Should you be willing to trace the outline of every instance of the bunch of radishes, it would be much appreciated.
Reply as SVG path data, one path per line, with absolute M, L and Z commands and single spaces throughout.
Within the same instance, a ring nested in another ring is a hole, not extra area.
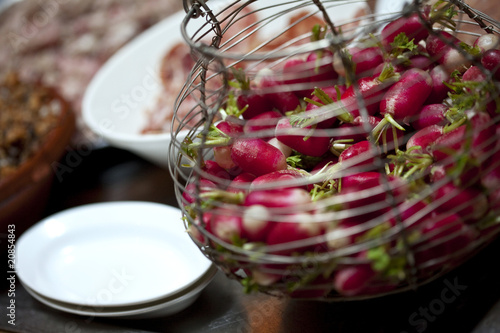
M 379 33 L 351 43 L 285 59 L 281 68 L 261 71 L 250 80 L 241 69 L 233 71 L 232 90 L 219 119 L 200 135 L 184 142 L 184 154 L 198 162 L 181 198 L 192 238 L 228 273 L 240 279 L 247 290 L 281 291 L 295 297 L 326 297 L 337 294 L 346 296 L 380 294 L 406 285 L 411 278 L 422 280 L 457 264 L 477 247 L 496 234 L 500 207 L 500 158 L 497 128 L 500 105 L 497 101 L 500 77 L 500 40 L 497 35 L 484 33 L 472 46 L 461 42 L 453 33 L 452 5 L 443 7 L 430 7 L 390 22 Z M 313 37 L 325 36 L 326 28 L 315 26 Z

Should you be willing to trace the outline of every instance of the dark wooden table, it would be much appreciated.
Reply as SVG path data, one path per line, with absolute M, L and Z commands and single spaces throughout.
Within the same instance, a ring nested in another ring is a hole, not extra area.
M 418 290 L 381 298 L 363 301 L 331 303 L 280 299 L 261 294 L 244 295 L 239 285 L 219 272 L 194 304 L 180 313 L 169 317 L 143 320 L 104 319 L 73 315 L 54 310 L 33 299 L 18 283 L 15 290 L 16 312 L 16 326 L 8 325 L 7 308 L 9 300 L 5 286 L 0 297 L 0 331 L 37 333 L 136 332 L 254 332 L 258 333 L 291 332 L 409 332 L 466 332 L 483 333 L 500 332 L 500 242 L 496 241 L 477 256 L 458 269 Z M 86 154 L 62 180 L 55 183 L 45 215 L 88 203 L 128 200 L 152 201 L 177 206 L 173 191 L 173 184 L 168 171 L 151 164 L 129 153 L 114 148 L 102 148 Z

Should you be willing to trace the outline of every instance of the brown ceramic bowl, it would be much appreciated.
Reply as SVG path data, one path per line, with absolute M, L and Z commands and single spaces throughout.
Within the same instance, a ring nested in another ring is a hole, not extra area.
M 15 233 L 17 237 L 30 226 L 41 218 L 49 197 L 50 189 L 55 177 L 55 173 L 53 169 L 54 163 L 58 162 L 65 153 L 75 129 L 75 117 L 67 102 L 54 90 L 50 89 L 51 96 L 60 101 L 61 109 L 56 124 L 44 138 L 41 145 L 33 155 L 19 166 L 13 173 L 0 180 L 0 234 L 7 234 L 8 225 L 15 225 Z

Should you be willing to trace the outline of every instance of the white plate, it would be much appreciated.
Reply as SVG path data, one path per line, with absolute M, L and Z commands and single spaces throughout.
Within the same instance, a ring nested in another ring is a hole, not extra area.
M 57 310 L 84 316 L 95 317 L 117 317 L 131 319 L 139 319 L 169 316 L 177 313 L 185 309 L 194 303 L 204 288 L 210 283 L 217 271 L 214 265 L 199 280 L 181 293 L 165 298 L 160 299 L 156 301 L 133 306 L 104 307 L 76 305 L 57 301 L 43 296 L 26 286 L 24 287 L 30 295 L 40 302 L 48 306 Z
M 17 275 L 24 285 L 45 297 L 61 302 L 90 306 L 130 306 L 149 302 L 177 294 L 199 280 L 212 265 L 192 241 L 185 231 L 179 209 L 161 204 L 144 202 L 113 202 L 87 205 L 70 209 L 46 218 L 32 227 L 21 236 L 17 242 Z

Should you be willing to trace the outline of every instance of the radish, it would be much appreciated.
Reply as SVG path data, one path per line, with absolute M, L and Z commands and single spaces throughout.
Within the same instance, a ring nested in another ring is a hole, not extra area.
M 496 143 L 495 137 L 496 133 L 496 129 L 489 115 L 483 111 L 472 116 L 466 124 L 458 127 L 448 132 L 444 133 L 441 137 L 437 138 L 433 145 L 431 145 L 431 154 L 436 161 L 442 161 L 449 157 L 455 159 L 465 155 L 479 163 L 485 162 Z
M 368 135 L 373 129 L 381 120 L 381 118 L 373 116 L 368 116 L 365 122 L 365 118 L 361 116 L 357 116 L 352 123 L 345 123 L 338 126 L 339 131 L 340 135 L 334 136 L 334 140 L 337 141 L 341 140 L 344 141 L 350 141 L 354 143 L 361 141 L 367 140 Z
M 325 130 L 309 126 L 305 128 L 293 127 L 288 118 L 283 118 L 278 123 L 276 127 L 276 138 L 284 144 L 305 155 L 318 157 L 324 155 L 329 149 L 330 141 L 330 137 Z
M 297 188 L 279 188 L 281 189 L 261 190 L 252 190 L 246 197 L 244 203 L 245 206 L 260 205 L 270 208 L 287 207 L 293 207 L 296 205 L 302 206 L 311 203 L 311 198 L 308 191 Z
M 463 45 L 459 39 L 447 32 L 438 30 L 429 35 L 426 40 L 426 49 L 430 56 L 443 66 L 450 73 L 456 70 L 463 73 L 471 64 L 471 55 L 464 50 Z
M 274 137 L 267 141 L 267 142 L 281 151 L 286 158 L 290 157 L 292 155 L 293 151 L 293 149 L 288 146 L 280 141 L 275 137 Z
M 450 89 L 447 83 L 450 83 L 450 73 L 447 72 L 443 66 L 439 65 L 431 69 L 429 73 L 432 79 L 432 89 L 430 94 L 424 104 L 433 104 L 442 103 L 444 99 L 446 99 L 450 90 Z
M 303 213 L 298 213 L 294 214 L 286 215 L 287 222 L 276 222 L 268 233 L 266 240 L 266 244 L 270 246 L 277 245 L 283 245 L 283 248 L 276 250 L 270 250 L 271 254 L 290 255 L 293 253 L 320 250 L 325 246 L 321 244 L 304 244 L 308 239 L 314 237 L 322 235 L 325 231 L 325 227 L 323 223 L 313 222 L 313 218 L 311 214 Z
M 203 220 L 207 220 L 206 224 L 206 228 L 208 232 L 209 232 L 224 242 L 233 244 L 238 242 L 244 237 L 242 222 L 242 218 L 235 213 L 235 211 L 228 208 L 217 208 L 209 212 L 208 217 L 210 218 Z
M 371 268 L 370 264 L 359 264 L 357 265 L 353 265 L 341 268 L 336 271 L 333 282 L 335 290 L 340 294 L 346 296 L 352 296 L 359 295 L 371 282 L 376 276 L 376 272 Z
M 429 19 L 422 13 L 414 13 L 408 16 L 403 16 L 397 19 L 392 21 L 383 28 L 380 36 L 382 44 L 388 51 L 392 49 L 392 44 L 397 36 L 403 33 L 407 36 L 409 40 L 413 39 L 415 44 L 418 44 L 419 41 L 426 39 L 429 34 L 425 21 Z M 423 15 L 423 19 L 419 16 Z
M 440 186 L 436 189 L 432 196 L 433 202 L 440 204 L 435 208 L 437 212 L 440 212 L 444 214 L 451 212 L 458 214 L 463 219 L 467 222 L 472 223 L 476 222 L 485 215 L 488 209 L 488 201 L 486 196 L 480 190 L 470 187 L 464 188 L 460 188 L 450 182 Z
M 217 132 L 214 135 L 212 130 L 210 134 L 208 135 L 212 137 L 206 137 L 206 143 L 210 143 L 221 144 L 213 148 L 214 155 L 214 159 L 220 167 L 228 170 L 235 167 L 235 163 L 231 158 L 231 149 L 232 145 L 230 143 L 231 139 L 237 137 L 243 133 L 243 126 L 239 124 L 233 122 L 227 121 L 222 121 L 216 125 Z
M 311 99 L 304 99 L 309 102 L 306 107 L 305 111 L 310 112 L 320 107 L 334 102 L 340 100 L 341 96 L 346 90 L 345 86 L 330 86 L 320 89 L 314 89 Z M 322 128 L 328 128 L 334 125 L 338 118 L 332 117 L 320 123 Z
M 267 111 L 257 115 L 252 118 L 247 120 L 243 128 L 245 133 L 251 133 L 265 140 L 274 137 L 274 129 L 279 119 L 283 117 L 281 113 L 275 110 L 271 111 Z
M 496 150 L 494 154 L 488 159 L 488 163 L 486 164 L 484 169 L 481 175 L 481 183 L 484 188 L 489 192 L 493 192 L 498 189 L 500 189 L 500 150 Z
M 202 171 L 208 174 L 208 177 L 212 176 L 219 179 L 230 180 L 231 176 L 228 172 L 228 171 L 223 168 L 217 163 L 211 160 L 207 160 L 203 163 L 206 164 L 202 167 Z
M 314 73 L 310 77 L 309 81 L 317 86 L 319 84 L 322 86 L 326 86 L 335 84 L 339 75 L 335 70 L 333 66 L 333 61 L 334 57 L 332 52 L 328 50 L 320 50 L 322 51 L 311 52 L 308 56 L 306 60 L 307 63 L 314 63 Z
M 420 130 L 414 133 L 407 142 L 406 147 L 407 151 L 411 151 L 412 154 L 424 154 L 429 153 L 429 146 L 433 144 L 438 138 L 442 136 L 443 132 L 443 127 L 438 125 L 431 125 Z
M 265 242 L 266 239 L 269 232 L 274 225 L 275 222 L 271 222 L 272 214 L 267 207 L 263 205 L 256 204 L 249 207 L 245 208 L 243 215 L 242 222 L 243 234 L 244 238 L 250 242 Z
M 243 172 L 235 177 L 229 185 L 227 189 L 227 191 L 235 193 L 240 192 L 247 192 L 251 183 L 256 177 L 256 176 L 248 172 Z
M 240 90 L 239 94 L 236 99 L 236 105 L 239 110 L 244 110 L 242 117 L 245 119 L 250 119 L 263 112 L 267 110 L 271 110 L 272 106 L 270 101 L 267 95 L 262 94 L 251 86 L 250 80 L 246 76 L 243 70 L 239 69 L 240 70 L 234 70 L 233 73 L 235 80 L 239 86 Z
M 387 91 L 380 103 L 380 113 L 384 116 L 384 120 L 380 122 L 374 130 L 376 134 L 389 122 L 399 129 L 404 130 L 397 122 L 406 122 L 420 110 L 432 90 L 432 79 L 428 73 L 420 69 L 413 68 L 408 70 L 402 75 L 400 80 Z
M 415 118 L 410 124 L 417 130 L 421 130 L 427 127 L 434 125 L 443 126 L 447 124 L 447 120 L 445 114 L 449 107 L 444 104 L 430 104 L 423 106 Z
M 418 269 L 427 269 L 439 267 L 445 262 L 449 262 L 458 251 L 463 250 L 474 240 L 477 235 L 469 226 L 465 224 L 458 214 L 439 215 L 433 214 L 425 224 L 421 231 L 423 235 L 420 241 L 413 245 L 414 250 L 413 252 Z
M 487 51 L 491 49 L 499 49 L 500 45 L 500 37 L 496 34 L 491 33 L 487 33 L 480 36 L 476 39 L 473 45 L 475 47 L 479 48 L 479 49 L 483 54 Z
M 248 172 L 258 176 L 266 174 L 275 171 L 288 169 L 287 168 L 286 158 L 280 150 L 263 140 L 261 139 L 256 138 L 252 139 L 237 139 L 233 144 L 231 151 L 231 158 L 237 166 L 239 166 L 244 172 Z
M 339 162 L 345 164 L 350 168 L 353 167 L 357 167 L 368 166 L 373 167 L 375 163 L 375 158 L 380 156 L 380 151 L 378 147 L 374 146 L 371 142 L 365 140 L 356 143 L 346 149 L 340 154 L 339 158 Z
M 354 73 L 357 77 L 364 77 L 373 75 L 374 69 L 384 61 L 382 52 L 379 47 L 368 47 L 364 48 L 353 48 L 348 51 L 352 57 L 350 59 L 353 65 Z M 335 64 L 339 62 L 338 61 L 333 63 Z M 341 65 L 342 63 L 341 59 L 340 61 Z M 337 66 L 334 67 L 337 68 Z
M 432 70 L 434 67 L 434 61 L 427 56 L 425 55 L 416 55 L 409 58 L 409 68 L 418 68 L 427 71 Z
M 481 59 L 481 63 L 485 68 L 491 72 L 495 80 L 500 80 L 500 50 L 496 49 L 492 49 L 487 51 L 483 54 L 483 55 Z
M 185 202 L 185 204 L 191 204 L 195 202 L 197 197 L 197 190 L 198 186 L 196 183 L 192 182 L 188 184 L 187 184 L 182 195 L 183 198 Z M 200 179 L 199 184 L 199 193 L 205 193 L 217 188 L 217 185 L 212 181 L 205 179 Z
M 267 99 L 271 102 L 272 106 L 278 110 L 283 114 L 289 111 L 293 111 L 300 106 L 300 101 L 298 97 L 285 85 L 274 78 L 270 75 L 265 75 L 261 78 L 260 85 L 261 89 L 265 92 Z
M 278 183 L 282 182 L 287 185 L 278 185 L 282 188 L 295 188 L 297 187 L 302 188 L 306 188 L 306 185 L 300 185 L 296 184 L 305 177 L 304 173 L 294 169 L 287 169 L 285 170 L 281 170 L 268 173 L 255 178 L 251 183 L 250 188 L 255 189 L 267 185 L 271 185 L 275 186 L 274 183 Z

